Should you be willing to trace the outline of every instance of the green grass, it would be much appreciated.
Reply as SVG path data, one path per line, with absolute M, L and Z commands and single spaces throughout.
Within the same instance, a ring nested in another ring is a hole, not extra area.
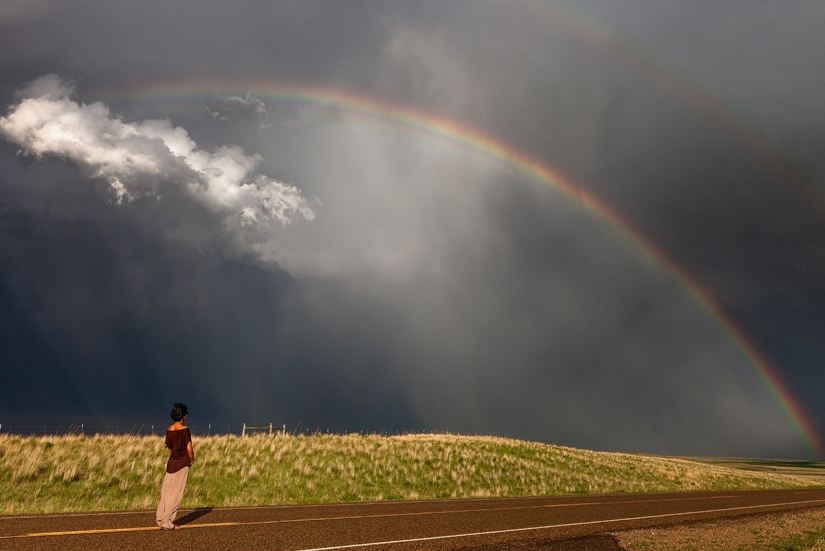
M 750 461 L 744 461 L 744 463 L 748 465 L 762 467 L 779 467 L 812 469 L 825 470 L 825 463 L 809 461 L 782 461 L 772 460 Z
M 787 541 L 771 546 L 777 551 L 825 551 L 825 528 L 817 532 L 797 536 Z
M 306 436 L 215 436 L 194 438 L 196 461 L 187 485 L 183 508 L 387 500 L 605 493 L 810 487 L 812 482 L 785 476 L 763 474 L 678 459 L 597 452 L 499 438 L 446 435 L 318 435 Z M 0 514 L 13 514 L 105 510 L 154 509 L 157 500 L 168 453 L 161 437 L 131 436 L 63 436 L 21 437 L 0 434 Z

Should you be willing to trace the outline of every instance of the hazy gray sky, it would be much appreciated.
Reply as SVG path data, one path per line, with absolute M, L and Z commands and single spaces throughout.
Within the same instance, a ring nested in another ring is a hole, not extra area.
M 5 426 L 111 418 L 161 424 L 174 400 L 189 404 L 192 425 L 258 423 L 325 431 L 446 431 L 500 435 L 595 449 L 681 454 L 812 457 L 825 433 L 825 407 L 819 397 L 825 353 L 825 160 L 825 77 L 816 63 L 825 46 L 822 2 L 703 3 L 666 1 L 242 2 L 140 2 L 29 0 L 0 5 L 0 377 L 0 420 Z M 445 134 L 392 117 L 415 112 L 418 123 L 441 120 L 537 162 L 598 200 L 662 253 L 658 258 L 597 209 Z M 273 93 L 299 85 L 303 99 Z M 310 89 L 335 102 L 324 106 L 308 96 Z M 719 322 L 710 302 L 732 323 Z

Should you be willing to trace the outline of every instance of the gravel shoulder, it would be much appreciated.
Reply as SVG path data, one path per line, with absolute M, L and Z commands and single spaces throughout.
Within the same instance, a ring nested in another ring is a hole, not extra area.
M 625 551 L 778 551 L 779 545 L 796 537 L 825 530 L 825 507 L 787 513 L 756 515 L 736 518 L 694 523 L 687 523 L 670 527 L 634 530 L 611 534 Z M 825 551 L 825 538 L 820 538 L 811 546 L 800 548 L 808 551 Z

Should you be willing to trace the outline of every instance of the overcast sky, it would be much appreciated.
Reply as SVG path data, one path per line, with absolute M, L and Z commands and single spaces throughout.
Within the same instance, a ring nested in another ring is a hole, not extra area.
M 689 455 L 813 458 L 825 436 L 825 238 L 825 78 L 820 59 L 825 47 L 823 2 L 553 1 L 214 1 L 10 0 L 0 6 L 0 424 L 20 425 L 112 419 L 163 424 L 173 401 L 188 403 L 191 425 L 286 424 L 291 431 L 442 431 L 506 436 L 591 449 Z M 588 203 L 427 130 L 400 127 L 387 113 L 401 108 L 461 127 L 540 163 L 599 201 L 662 253 L 658 257 Z M 386 109 L 367 119 L 350 105 L 326 106 L 274 98 L 275 85 L 344 94 Z

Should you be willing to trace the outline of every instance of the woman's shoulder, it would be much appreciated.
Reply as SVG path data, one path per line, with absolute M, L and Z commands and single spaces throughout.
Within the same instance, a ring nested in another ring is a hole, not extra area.
M 185 426 L 181 425 L 181 426 L 170 425 L 167 429 L 167 432 L 175 432 L 181 430 L 189 430 L 189 428 Z

